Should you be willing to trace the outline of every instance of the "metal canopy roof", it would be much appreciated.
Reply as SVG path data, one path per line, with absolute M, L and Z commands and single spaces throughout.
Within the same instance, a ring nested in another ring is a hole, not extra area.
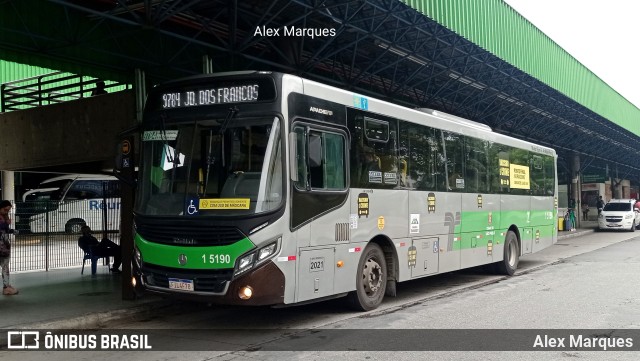
M 9 60 L 123 81 L 131 81 L 134 68 L 141 68 L 154 82 L 203 72 L 203 54 L 212 59 L 213 71 L 248 69 L 284 71 L 300 75 L 368 95 L 409 106 L 433 108 L 488 124 L 496 131 L 554 147 L 566 159 L 575 150 L 592 166 L 604 169 L 606 163 L 616 166 L 629 178 L 640 179 L 640 167 L 636 164 L 640 151 L 640 138 L 588 109 L 399 1 L 391 0 L 316 1 L 312 0 L 240 1 L 218 0 L 116 0 L 22 0 L 18 1 L 0 1 L 0 57 Z M 283 26 L 311 29 L 335 29 L 335 36 L 284 36 Z M 262 27 L 280 29 L 278 37 L 262 36 L 255 30 Z

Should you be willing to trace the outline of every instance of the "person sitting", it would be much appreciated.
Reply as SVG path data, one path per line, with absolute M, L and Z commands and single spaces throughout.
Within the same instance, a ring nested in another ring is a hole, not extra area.
M 119 273 L 120 272 L 119 268 L 122 262 L 122 254 L 121 247 L 117 244 L 106 238 L 99 242 L 92 234 L 91 228 L 88 226 L 84 226 L 80 229 L 83 235 L 78 239 L 78 246 L 86 252 L 91 251 L 93 256 L 100 257 L 107 257 L 109 256 L 114 257 L 114 262 L 113 266 L 110 270 L 115 273 Z

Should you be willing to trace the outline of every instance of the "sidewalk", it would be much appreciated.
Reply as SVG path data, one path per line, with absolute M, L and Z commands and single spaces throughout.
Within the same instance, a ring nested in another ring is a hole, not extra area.
M 123 321 L 143 318 L 155 309 L 171 307 L 172 302 L 148 295 L 139 300 L 127 301 L 121 299 L 122 274 L 110 274 L 106 267 L 99 266 L 97 274 L 93 276 L 88 272 L 81 276 L 79 268 L 74 268 L 41 272 L 17 273 L 11 275 L 12 284 L 21 292 L 15 296 L 0 296 L 0 328 L 9 329 L 54 329 L 58 328 L 73 329 L 99 328 L 116 321 Z M 540 252 L 521 257 L 518 273 L 525 273 L 548 264 L 557 262 L 562 259 L 603 247 L 611 243 L 604 240 L 590 241 L 577 237 L 586 235 L 594 231 L 597 222 L 583 222 L 582 228 L 572 232 L 566 231 L 560 232 L 557 244 Z M 467 286 L 474 287 L 475 283 Z

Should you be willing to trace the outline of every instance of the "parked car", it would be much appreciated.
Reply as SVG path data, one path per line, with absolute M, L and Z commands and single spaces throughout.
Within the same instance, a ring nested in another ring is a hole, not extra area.
M 598 226 L 600 230 L 609 229 L 614 229 L 627 230 L 633 232 L 640 224 L 640 210 L 634 207 L 636 202 L 634 199 L 612 199 L 605 205 L 603 210 L 598 217 Z

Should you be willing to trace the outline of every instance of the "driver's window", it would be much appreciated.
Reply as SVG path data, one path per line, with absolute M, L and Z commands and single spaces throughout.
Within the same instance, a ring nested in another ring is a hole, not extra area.
M 313 190 L 323 190 L 330 191 L 343 190 L 347 188 L 345 153 L 345 136 L 341 134 L 322 130 L 310 129 L 306 129 L 302 127 L 297 127 L 293 129 L 296 134 L 296 147 L 297 151 L 296 155 L 297 171 L 297 180 L 295 184 L 298 189 Z

